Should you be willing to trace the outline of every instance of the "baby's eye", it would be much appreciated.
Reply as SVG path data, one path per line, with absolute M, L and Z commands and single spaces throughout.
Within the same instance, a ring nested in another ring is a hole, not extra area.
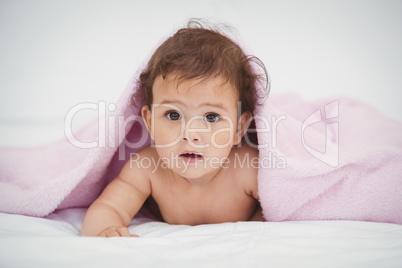
M 204 121 L 206 121 L 211 123 L 218 122 L 216 121 L 220 120 L 220 116 L 214 113 L 210 113 L 208 114 L 204 117 Z
M 171 120 L 179 120 L 181 119 L 181 115 L 177 112 L 173 111 L 170 111 L 166 113 L 167 118 Z

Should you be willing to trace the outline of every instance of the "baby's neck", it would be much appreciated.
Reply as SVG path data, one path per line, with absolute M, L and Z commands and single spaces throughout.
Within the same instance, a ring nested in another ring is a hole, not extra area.
M 179 180 L 182 180 L 192 185 L 197 186 L 203 186 L 213 182 L 220 172 L 221 172 L 222 168 L 221 168 L 219 169 L 218 169 L 212 173 L 205 174 L 204 176 L 196 178 L 188 178 L 184 177 L 179 174 L 172 171 L 171 172 L 173 177 Z

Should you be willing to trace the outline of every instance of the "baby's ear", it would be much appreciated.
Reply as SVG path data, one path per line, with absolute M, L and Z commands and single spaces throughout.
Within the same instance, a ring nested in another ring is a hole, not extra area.
M 147 129 L 151 137 L 151 139 L 154 139 L 153 135 L 152 126 L 152 122 L 151 117 L 152 119 L 151 111 L 148 105 L 146 105 L 142 107 L 141 114 L 142 116 Z
M 250 125 L 252 121 L 252 113 L 250 112 L 244 112 L 240 117 L 238 121 L 237 133 L 235 134 L 234 139 L 234 145 L 238 145 L 242 139 L 247 130 Z

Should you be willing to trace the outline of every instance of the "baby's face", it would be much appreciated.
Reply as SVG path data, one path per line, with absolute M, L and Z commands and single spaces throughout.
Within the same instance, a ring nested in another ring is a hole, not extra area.
M 232 146 L 241 141 L 237 131 L 238 121 L 238 98 L 235 90 L 230 83 L 225 83 L 220 77 L 212 78 L 206 81 L 202 81 L 198 79 L 181 81 L 179 85 L 175 75 L 169 75 L 164 79 L 160 76 L 156 78 L 153 87 L 153 103 L 151 111 L 146 107 L 143 108 L 143 115 L 158 153 L 165 164 L 173 171 L 189 180 L 194 180 L 212 177 L 220 170 L 222 164 L 226 161 Z

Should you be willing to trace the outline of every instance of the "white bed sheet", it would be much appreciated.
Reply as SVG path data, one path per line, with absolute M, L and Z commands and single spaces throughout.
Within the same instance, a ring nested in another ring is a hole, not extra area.
M 196 226 L 174 225 L 155 221 L 144 212 L 138 215 L 129 226 L 131 232 L 139 234 L 141 238 L 100 238 L 80 237 L 79 232 L 86 209 L 68 209 L 55 212 L 45 219 L 0 213 L 0 267 L 207 267 L 385 267 L 402 267 L 402 225 L 351 221 L 313 221 L 291 222 L 244 222 L 202 225 Z

